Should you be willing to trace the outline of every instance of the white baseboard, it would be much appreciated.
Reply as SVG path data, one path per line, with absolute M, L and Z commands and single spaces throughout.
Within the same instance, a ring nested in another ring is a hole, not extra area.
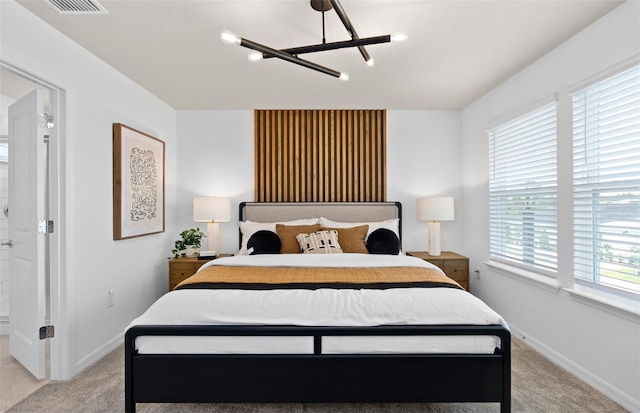
M 528 345 L 533 348 L 551 361 L 569 372 L 596 389 L 612 400 L 631 412 L 640 412 L 640 401 L 633 398 L 589 371 L 580 366 L 523 331 L 509 323 L 509 327 L 513 335 L 521 339 Z
M 76 370 L 74 375 L 78 374 L 85 369 L 89 367 L 104 357 L 123 344 L 124 340 L 124 333 L 121 333 L 97 349 L 93 352 L 86 356 L 76 362 Z

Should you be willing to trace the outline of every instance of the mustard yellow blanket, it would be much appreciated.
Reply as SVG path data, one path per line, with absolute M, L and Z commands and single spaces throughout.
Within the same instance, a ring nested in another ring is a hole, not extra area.
M 245 266 L 222 266 L 214 265 L 201 270 L 177 285 L 175 289 L 197 288 L 273 289 L 288 288 L 316 289 L 321 288 L 372 288 L 376 289 L 418 287 L 445 287 L 462 288 L 458 283 L 442 274 L 437 270 L 419 267 L 366 267 L 361 268 L 305 267 L 267 267 Z

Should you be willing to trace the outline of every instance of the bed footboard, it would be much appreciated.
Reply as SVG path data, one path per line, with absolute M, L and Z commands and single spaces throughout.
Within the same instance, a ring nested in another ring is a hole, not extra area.
M 125 336 L 125 408 L 127 412 L 135 412 L 136 403 L 185 403 L 189 402 L 226 403 L 250 403 L 399 402 L 499 402 L 503 413 L 511 410 L 511 351 L 509 330 L 502 326 L 457 325 L 453 326 L 311 327 L 271 326 L 137 326 L 128 330 Z M 494 354 L 322 354 L 322 336 L 341 336 L 345 335 L 361 336 L 408 335 L 488 335 L 500 337 L 501 344 Z M 221 335 L 226 336 L 314 336 L 314 354 L 139 354 L 135 349 L 135 338 L 141 336 L 172 336 L 176 335 L 193 336 Z

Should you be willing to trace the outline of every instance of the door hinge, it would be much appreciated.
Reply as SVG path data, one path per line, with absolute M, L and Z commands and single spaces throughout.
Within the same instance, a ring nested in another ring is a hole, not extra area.
M 39 223 L 38 227 L 38 231 L 40 234 L 44 234 L 53 233 L 54 231 L 54 221 L 52 220 L 40 220 Z
M 43 113 L 39 115 L 38 122 L 38 126 L 41 127 L 45 127 L 51 130 L 54 126 L 54 116 L 46 113 Z
M 53 338 L 55 333 L 55 329 L 53 325 L 46 325 L 48 326 L 44 326 L 40 327 L 39 332 L 39 338 L 42 340 L 48 338 Z

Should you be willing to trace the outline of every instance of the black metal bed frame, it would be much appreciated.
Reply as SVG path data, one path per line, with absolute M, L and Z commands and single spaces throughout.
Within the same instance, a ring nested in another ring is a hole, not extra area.
M 172 403 L 203 402 L 214 403 L 249 402 L 253 403 L 372 402 L 499 402 L 501 413 L 511 412 L 511 346 L 509 329 L 500 325 L 432 325 L 348 327 L 254 326 L 171 325 L 167 326 L 134 326 L 125 333 L 125 394 L 126 412 L 135 412 L 136 403 Z M 434 336 L 483 335 L 498 336 L 501 342 L 500 348 L 494 354 L 322 354 L 322 336 L 389 336 L 427 335 Z M 139 354 L 135 347 L 135 339 L 141 336 L 313 336 L 314 354 Z M 254 205 L 281 208 L 288 203 L 266 203 L 242 202 L 239 209 L 240 220 L 247 219 L 247 207 Z M 321 204 L 331 210 L 344 207 L 346 203 L 298 203 L 294 205 L 313 208 Z M 356 218 L 360 220 L 373 220 L 372 216 L 367 216 L 360 207 L 364 203 L 347 203 L 357 210 Z M 392 205 L 395 209 L 391 217 L 402 218 L 402 208 L 400 202 L 380 202 L 387 206 Z M 322 216 L 337 220 L 343 218 L 323 211 Z M 284 216 L 291 216 L 288 209 Z
M 342 327 L 257 326 L 134 326 L 125 333 L 125 412 L 135 412 L 137 403 L 272 403 L 394 402 L 499 402 L 501 413 L 511 412 L 511 347 L 509 329 L 500 325 L 414 325 L 408 326 Z M 322 354 L 322 336 L 388 336 L 428 335 L 432 336 L 487 335 L 500 337 L 501 346 L 492 354 Z M 138 336 L 176 336 L 306 336 L 314 338 L 314 354 L 139 354 L 134 345 Z

